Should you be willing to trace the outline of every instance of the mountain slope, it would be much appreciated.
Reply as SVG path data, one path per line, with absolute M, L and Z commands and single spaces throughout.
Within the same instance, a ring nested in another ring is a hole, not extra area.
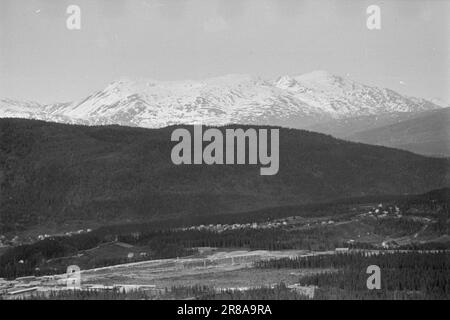
M 446 109 L 434 110 L 417 115 L 411 119 L 404 120 L 398 123 L 380 127 L 355 133 L 346 137 L 350 140 L 373 144 L 389 146 L 427 155 L 436 156 L 450 156 L 450 108 L 444 108 Z
M 174 144 L 169 138 L 174 128 L 150 129 L 111 126 L 101 127 L 88 127 L 15 119 L 0 119 L 0 230 L 8 230 L 49 223 L 60 224 L 75 220 L 111 222 L 156 217 L 169 217 L 218 214 L 273 206 L 308 203 L 333 199 L 369 195 L 404 194 L 416 194 L 450 185 L 450 180 L 448 175 L 450 164 L 449 160 L 428 158 L 403 151 L 342 141 L 325 135 L 305 131 L 280 129 L 280 170 L 276 176 L 260 176 L 259 166 L 235 165 L 194 165 L 174 166 L 169 158 Z
M 334 119 L 323 122 L 315 123 L 306 127 L 305 129 L 321 133 L 333 135 L 334 137 L 346 139 L 350 136 L 356 133 L 382 127 L 417 117 L 427 112 L 431 112 L 435 110 L 419 112 L 401 112 L 387 113 L 372 115 L 368 115 L 339 119 Z
M 95 125 L 102 124 L 112 124 L 156 128 L 179 124 L 192 124 L 223 125 L 231 123 L 260 125 L 264 124 L 277 125 L 295 128 L 304 128 L 312 124 L 337 119 L 344 119 L 363 116 L 426 111 L 441 107 L 427 100 L 403 96 L 391 90 L 368 86 L 322 71 L 315 71 L 310 73 L 293 77 L 285 76 L 269 81 L 246 75 L 231 75 L 198 81 L 167 81 L 122 79 L 111 83 L 103 90 L 96 92 L 82 100 L 71 103 L 35 106 L 27 103 L 21 103 L 5 100 L 0 100 L 0 117 L 19 117 L 48 120 L 59 122 Z

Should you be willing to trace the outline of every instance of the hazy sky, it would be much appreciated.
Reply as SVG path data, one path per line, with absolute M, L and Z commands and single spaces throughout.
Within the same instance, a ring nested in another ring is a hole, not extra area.
M 233 73 L 247 73 L 269 78 L 285 74 L 296 75 L 318 69 L 345 76 L 369 84 L 392 88 L 402 93 L 429 98 L 437 97 L 450 102 L 450 53 L 450 0 L 393 0 L 389 1 L 339 0 L 150 0 L 0 0 L 0 97 L 35 100 L 39 102 L 72 101 L 80 99 L 94 91 L 102 89 L 111 81 L 124 76 L 166 80 L 199 79 Z M 71 3 L 81 7 L 81 30 L 71 31 L 66 28 L 66 9 Z M 368 30 L 366 26 L 366 8 L 373 3 L 381 7 L 381 30 Z

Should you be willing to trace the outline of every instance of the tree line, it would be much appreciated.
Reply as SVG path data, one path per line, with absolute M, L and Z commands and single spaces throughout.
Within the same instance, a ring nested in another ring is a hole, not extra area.
M 255 267 L 265 269 L 306 268 L 331 269 L 333 270 L 300 277 L 299 281 L 300 285 L 314 285 L 320 288 L 319 297 L 359 299 L 363 298 L 380 299 L 392 298 L 403 299 L 410 298 L 433 299 L 450 299 L 450 253 L 442 251 L 437 252 L 404 252 L 384 253 L 375 255 L 362 252 L 346 254 L 322 255 L 306 257 L 288 258 L 255 262 Z M 366 281 L 369 276 L 366 272 L 368 265 L 378 265 L 381 270 L 381 290 L 368 291 Z

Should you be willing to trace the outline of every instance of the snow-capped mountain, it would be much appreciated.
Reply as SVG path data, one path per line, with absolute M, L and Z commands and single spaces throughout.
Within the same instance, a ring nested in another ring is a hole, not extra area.
M 72 123 L 81 123 L 81 121 L 77 119 L 73 120 L 63 115 L 61 111 L 72 103 L 59 103 L 44 105 L 34 101 L 19 101 L 8 99 L 0 99 L 0 118 L 21 118 L 45 120 L 57 122 Z M 83 123 L 88 124 L 87 121 Z
M 245 124 L 269 124 L 300 128 L 304 128 L 313 123 L 361 116 L 405 112 L 419 112 L 442 107 L 424 99 L 408 97 L 391 90 L 368 86 L 322 71 L 315 71 L 310 73 L 292 77 L 283 76 L 271 81 L 247 75 L 230 75 L 198 81 L 162 81 L 139 79 L 120 79 L 109 84 L 104 90 L 98 91 L 78 102 L 44 105 L 32 102 L 17 102 L 9 100 L 0 100 L 0 117 L 17 117 L 49 120 L 59 122 L 89 124 L 114 124 L 155 128 L 178 124 L 191 124 L 222 125 L 230 123 Z

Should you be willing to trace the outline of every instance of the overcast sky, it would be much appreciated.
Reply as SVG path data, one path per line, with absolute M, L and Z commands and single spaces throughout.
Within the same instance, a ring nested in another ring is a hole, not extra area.
M 345 76 L 364 83 L 391 88 L 402 93 L 429 98 L 437 97 L 449 101 L 450 55 L 449 39 L 450 33 L 450 0 L 393 0 L 389 1 L 339 0 L 159 0 L 0 0 L 0 97 L 35 100 L 41 102 L 71 101 L 80 99 L 94 91 L 103 89 L 109 82 L 124 76 L 168 80 L 199 79 L 233 73 L 247 73 L 268 78 L 286 74 L 295 75 L 318 69 Z M 381 30 L 371 31 L 366 28 L 366 9 L 371 3 L 381 6 Z M 71 3 L 81 7 L 81 30 L 69 31 L 66 27 L 66 9 Z

